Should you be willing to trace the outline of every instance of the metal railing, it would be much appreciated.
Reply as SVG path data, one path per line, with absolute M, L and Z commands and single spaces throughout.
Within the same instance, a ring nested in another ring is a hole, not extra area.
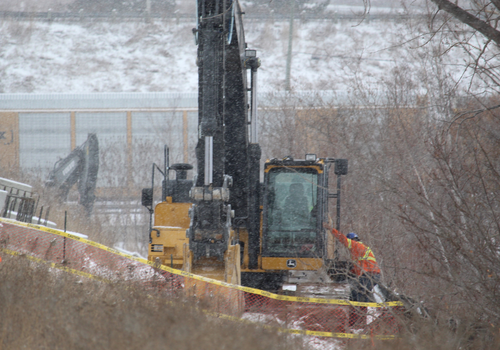
M 112 21 L 116 19 L 140 20 L 152 20 L 174 19 L 179 22 L 194 22 L 195 18 L 194 13 L 181 13 L 177 11 L 153 12 L 149 13 L 145 11 L 139 12 L 124 11 L 124 12 L 115 11 L 98 13 L 98 12 L 75 11 L 71 12 L 39 11 L 0 11 L 0 19 L 32 20 L 43 21 L 63 21 L 67 22 L 78 21 Z M 390 21 L 395 22 L 404 21 L 410 19 L 425 18 L 428 14 L 420 13 L 413 14 L 399 13 L 375 13 L 361 14 L 344 12 L 304 12 L 295 16 L 297 20 L 303 20 L 307 21 L 314 20 L 353 21 L 358 21 L 363 18 L 366 21 Z M 265 20 L 272 19 L 280 21 L 290 19 L 290 13 L 280 13 L 272 12 L 245 12 L 245 18 L 251 20 Z
M 35 193 L 35 197 L 30 193 L 13 188 L 9 189 L 5 188 L 2 190 L 8 191 L 5 201 L 4 208 L 2 213 L 2 217 L 7 218 L 15 219 L 21 222 L 32 223 L 33 217 L 38 203 L 38 197 Z

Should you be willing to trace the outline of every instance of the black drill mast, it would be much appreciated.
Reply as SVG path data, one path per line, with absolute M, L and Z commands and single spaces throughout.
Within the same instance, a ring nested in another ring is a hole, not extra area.
M 188 234 L 195 260 L 201 257 L 216 257 L 222 261 L 227 246 L 230 228 L 246 228 L 249 232 L 251 248 L 259 245 L 259 165 L 261 152 L 257 137 L 256 92 L 256 77 L 259 60 L 255 54 L 255 50 L 246 50 L 241 18 L 242 14 L 238 1 L 234 0 L 197 0 L 197 27 L 194 32 L 198 46 L 197 61 L 199 72 L 199 96 L 198 143 L 196 148 L 197 166 L 197 176 L 195 185 L 191 192 L 191 197 L 195 205 L 191 213 L 191 224 Z M 247 69 L 251 70 L 251 80 L 250 89 L 247 83 Z M 249 258 L 251 266 L 257 266 L 257 256 Z M 250 90 L 252 98 L 247 98 Z

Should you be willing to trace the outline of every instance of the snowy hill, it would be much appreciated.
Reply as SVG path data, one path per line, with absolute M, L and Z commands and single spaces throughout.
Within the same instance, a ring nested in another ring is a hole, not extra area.
M 0 24 L 0 93 L 97 92 L 147 92 L 156 91 L 179 92 L 195 92 L 197 88 L 196 48 L 191 30 L 195 24 L 189 19 L 178 20 L 172 18 L 147 22 L 141 20 L 111 21 L 54 22 L 4 19 Z M 396 67 L 409 67 L 416 72 L 422 64 L 410 57 L 407 47 L 396 45 L 405 39 L 406 24 L 388 20 L 359 21 L 349 20 L 337 20 L 333 18 L 328 20 L 295 20 L 292 52 L 291 85 L 294 90 L 323 90 L 348 89 L 360 80 L 375 87 Z M 248 19 L 244 22 L 248 48 L 256 48 L 262 61 L 262 66 L 259 72 L 260 91 L 283 90 L 285 78 L 289 33 L 289 20 L 270 17 L 259 19 Z

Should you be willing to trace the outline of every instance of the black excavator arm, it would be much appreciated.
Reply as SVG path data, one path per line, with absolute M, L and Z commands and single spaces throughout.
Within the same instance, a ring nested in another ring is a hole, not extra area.
M 80 196 L 79 202 L 85 209 L 89 216 L 92 210 L 95 199 L 95 190 L 99 165 L 99 148 L 97 136 L 94 134 L 89 134 L 87 140 L 80 146 L 74 149 L 67 157 L 56 162 L 53 169 L 50 173 L 46 186 L 48 188 L 56 189 L 58 195 L 63 201 L 67 199 L 68 194 L 71 188 L 77 183 Z

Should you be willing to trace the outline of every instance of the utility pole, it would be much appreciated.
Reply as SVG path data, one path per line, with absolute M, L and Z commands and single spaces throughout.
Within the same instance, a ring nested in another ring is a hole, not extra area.
M 291 7 L 290 16 L 289 33 L 288 50 L 287 55 L 286 70 L 285 87 L 285 91 L 290 91 L 290 75 L 291 67 L 292 53 L 293 31 L 294 16 L 295 4 L 296 0 L 293 0 L 289 2 Z
M 146 0 L 146 21 L 148 24 L 151 20 L 151 0 Z

